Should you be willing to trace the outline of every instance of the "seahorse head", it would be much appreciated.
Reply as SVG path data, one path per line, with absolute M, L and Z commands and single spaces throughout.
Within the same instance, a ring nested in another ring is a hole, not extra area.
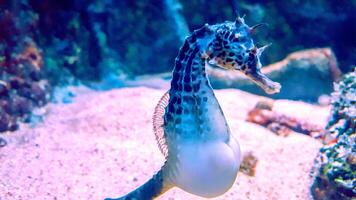
M 268 93 L 271 94 L 279 92 L 281 85 L 278 83 L 272 81 L 260 72 L 261 66 L 260 57 L 262 53 L 269 45 L 258 48 L 255 46 L 252 38 L 253 33 L 260 24 L 250 27 L 246 25 L 243 18 L 238 17 L 234 22 L 225 22 L 221 24 L 213 25 L 210 27 L 215 36 L 208 45 L 206 52 L 208 63 L 225 69 L 232 69 L 241 71 L 248 77 L 258 84 L 258 85 Z

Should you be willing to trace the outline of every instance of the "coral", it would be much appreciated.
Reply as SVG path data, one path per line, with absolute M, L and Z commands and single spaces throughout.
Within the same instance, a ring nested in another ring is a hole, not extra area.
M 253 109 L 249 111 L 246 119 L 247 121 L 262 125 L 278 135 L 284 136 L 288 136 L 292 131 L 308 135 L 312 137 L 320 140 L 324 139 L 325 132 L 323 128 L 309 122 L 291 116 L 287 116 L 283 114 L 273 111 L 273 101 L 259 101 Z
M 338 84 L 335 84 L 335 91 L 332 95 L 333 98 L 331 115 L 327 127 L 330 136 L 326 139 L 334 138 L 335 143 L 330 144 L 326 141 L 327 144 L 320 149 L 320 152 L 316 160 L 316 164 L 314 172 L 314 181 L 311 189 L 314 199 L 332 199 L 349 200 L 356 196 L 356 124 L 356 109 L 355 105 L 356 101 L 356 71 L 354 67 L 353 72 L 347 73 Z
M 254 155 L 252 151 L 247 151 L 249 152 L 245 152 L 243 156 L 241 165 L 239 171 L 249 176 L 254 176 L 256 172 L 256 168 L 258 161 L 257 157 Z
M 26 61 L 31 62 L 32 66 L 33 66 L 37 69 L 35 70 L 40 70 L 43 64 L 42 55 L 42 54 L 38 48 L 36 47 L 34 43 L 28 43 L 27 46 L 25 46 L 24 50 L 19 54 L 17 60 L 22 61 Z
M 19 126 L 19 122 L 29 122 L 31 117 L 31 113 L 34 108 L 43 106 L 50 101 L 50 88 L 47 81 L 43 75 L 43 64 L 41 51 L 32 40 L 26 37 L 18 36 L 19 42 L 14 46 L 5 46 L 3 50 L 10 53 L 8 55 L 4 54 L 6 57 L 0 67 L 0 75 L 1 79 L 0 84 L 0 132 L 17 130 Z M 3 41 L 6 42 L 10 42 L 9 37 Z M 16 27 L 14 31 L 16 32 Z

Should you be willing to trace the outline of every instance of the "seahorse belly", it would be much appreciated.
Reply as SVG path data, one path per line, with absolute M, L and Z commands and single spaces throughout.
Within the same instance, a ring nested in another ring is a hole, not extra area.
M 228 143 L 220 141 L 193 142 L 180 145 L 176 165 L 176 170 L 177 170 L 173 179 L 175 185 L 188 192 L 200 196 L 209 198 L 218 196 L 226 192 L 233 184 L 236 178 L 240 163 L 240 149 L 236 140 L 232 136 Z

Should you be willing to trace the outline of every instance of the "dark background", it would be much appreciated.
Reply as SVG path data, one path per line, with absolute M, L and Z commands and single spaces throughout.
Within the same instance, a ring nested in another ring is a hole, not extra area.
M 263 56 L 261 61 L 265 65 L 275 62 L 285 57 L 288 53 L 306 48 L 323 47 L 331 47 L 337 57 L 342 72 L 348 72 L 355 63 L 356 47 L 356 1 L 343 0 L 333 1 L 324 0 L 304 1 L 295 0 L 287 1 L 272 0 L 267 2 L 258 0 L 243 1 L 199 0 L 122 0 L 118 1 L 110 0 L 64 0 L 60 1 L 42 0 L 18 0 L 8 1 L 0 0 L 0 51 L 1 65 L 6 65 L 6 60 L 11 60 L 11 56 L 17 52 L 26 41 L 32 40 L 42 52 L 47 77 L 55 84 L 65 84 L 69 77 L 85 81 L 99 81 L 108 74 L 124 74 L 130 76 L 171 71 L 174 59 L 186 35 L 206 23 L 212 24 L 235 19 L 235 9 L 242 15 L 246 15 L 245 20 L 247 24 L 252 25 L 265 21 L 270 26 L 260 29 L 255 37 L 255 42 L 259 47 L 269 43 L 273 44 Z

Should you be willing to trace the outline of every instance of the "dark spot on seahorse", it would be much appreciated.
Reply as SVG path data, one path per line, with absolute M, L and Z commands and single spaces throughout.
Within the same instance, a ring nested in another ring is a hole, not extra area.
M 225 46 L 229 44 L 228 43 L 227 41 L 223 41 L 223 45 Z
M 180 124 L 182 120 L 181 119 L 180 117 L 179 117 L 175 119 L 175 123 L 177 124 Z
M 226 52 L 224 50 L 222 53 L 223 58 L 224 57 L 226 56 Z
M 187 65 L 185 71 L 185 76 L 190 76 L 191 74 L 191 68 L 192 66 L 191 65 Z
M 242 65 L 241 68 L 241 70 L 245 70 L 246 69 L 246 65 Z
M 201 99 L 200 98 L 196 98 L 196 102 L 198 106 L 199 105 L 201 104 Z
M 243 59 L 241 55 L 238 55 L 237 58 L 240 62 L 242 59 Z
M 178 82 L 177 86 L 177 90 L 182 90 L 182 83 L 180 82 Z
M 178 85 L 176 81 L 174 83 L 172 80 L 171 85 L 172 89 L 177 90 L 178 90 Z
M 182 113 L 182 107 L 180 106 L 178 106 L 176 110 L 176 114 L 179 115 L 183 114 Z
M 185 55 L 185 51 L 184 51 L 181 49 L 178 54 L 177 58 L 176 59 L 180 61 L 180 62 L 184 60 Z
M 229 54 L 230 57 L 234 57 L 235 55 L 235 53 L 231 52 Z
M 206 27 L 203 27 L 199 29 L 194 32 L 197 37 L 199 38 L 204 36 L 206 31 L 205 28 Z
M 254 58 L 252 61 L 251 59 L 249 66 L 255 66 L 256 64 L 256 60 Z
M 191 86 L 187 84 L 185 84 L 184 87 L 184 91 L 189 92 L 193 91 L 192 90 Z
M 234 42 L 239 42 L 240 38 L 238 37 L 233 37 L 235 38 L 231 41 Z
M 190 81 L 190 77 L 186 74 L 184 77 L 184 82 L 188 84 L 189 84 Z
M 183 101 L 188 102 L 186 103 L 190 104 L 194 103 L 194 98 L 190 96 L 183 96 Z
M 193 65 L 192 67 L 192 71 L 196 71 L 200 68 L 196 65 Z
M 189 114 L 190 113 L 188 109 L 186 108 L 183 109 L 183 114 Z
M 195 48 L 192 53 L 191 53 L 188 61 L 187 62 L 186 69 L 187 67 L 186 71 L 190 74 L 191 70 L 190 67 L 191 69 L 192 62 L 196 54 L 198 53 L 199 49 L 200 48 L 196 47 Z
M 231 62 L 234 61 L 230 58 L 227 58 L 226 61 L 227 62 Z
M 187 52 L 185 51 L 189 50 L 189 43 L 186 41 L 185 41 L 181 50 L 184 52 Z
M 203 114 L 203 110 L 201 109 L 198 110 L 198 115 L 202 115 Z
M 175 133 L 179 135 L 180 134 L 182 133 L 182 129 L 179 127 L 175 127 Z
M 192 76 L 192 81 L 196 81 L 197 77 L 197 75 L 193 74 L 192 74 L 191 78 Z
M 229 38 L 228 38 L 231 42 L 233 40 L 235 35 L 234 34 L 230 34 Z
M 215 51 L 222 51 L 222 47 L 219 45 L 220 46 L 216 46 Z
M 176 103 L 178 98 L 177 97 L 173 97 L 171 101 L 172 104 L 175 104 Z
M 172 121 L 173 119 L 173 115 L 170 113 L 166 113 L 165 116 L 166 121 Z
M 205 102 L 207 102 L 208 98 L 207 97 L 203 97 L 202 100 Z
M 182 70 L 181 69 L 182 65 L 180 61 L 177 60 L 175 64 L 177 65 L 175 65 L 176 71 Z
M 173 113 L 174 113 L 175 108 L 174 110 L 174 104 L 173 103 L 169 103 L 168 106 L 168 112 Z
M 190 41 L 191 43 L 195 43 L 197 38 L 196 36 L 197 35 L 193 33 L 191 37 L 190 36 Z
M 180 74 L 176 72 L 173 72 L 172 82 L 173 81 L 175 82 L 178 81 Z
M 252 61 L 254 59 L 254 55 L 251 53 L 250 52 L 248 59 L 248 61 Z
M 177 100 L 177 104 L 181 104 L 181 100 L 182 102 L 181 98 L 178 98 Z
M 193 88 L 194 92 L 198 92 L 200 88 L 200 84 L 196 84 L 192 86 L 194 87 Z

